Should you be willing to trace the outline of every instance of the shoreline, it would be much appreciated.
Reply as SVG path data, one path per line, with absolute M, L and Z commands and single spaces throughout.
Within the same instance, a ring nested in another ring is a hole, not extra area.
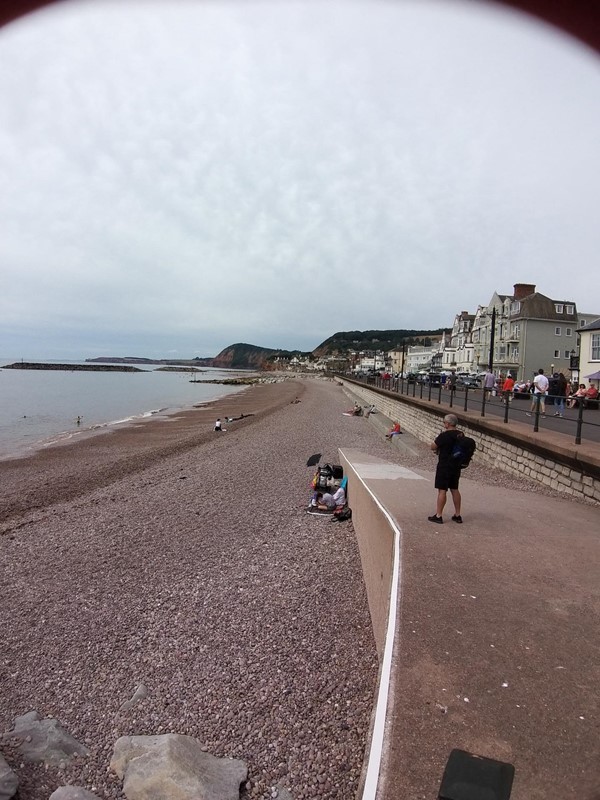
M 70 425 L 65 419 L 63 423 L 64 427 L 50 426 L 50 432 L 41 431 L 25 436 L 22 432 L 19 438 L 9 431 L 0 441 L 0 462 L 32 456 L 39 451 L 55 445 L 59 445 L 116 429 L 120 426 L 139 423 L 146 420 L 176 415 L 185 411 L 190 411 L 242 391 L 248 386 L 266 381 L 264 377 L 253 375 L 251 381 L 247 375 L 241 380 L 238 371 L 231 371 L 231 377 L 199 381 L 202 385 L 223 386 L 222 390 L 213 389 L 213 397 L 208 400 L 187 398 L 183 403 L 171 400 L 161 408 L 157 401 L 156 408 L 148 407 L 148 403 L 142 406 L 142 410 L 126 411 L 121 417 L 116 410 L 113 418 L 107 418 L 101 414 L 90 414 L 84 418 L 93 420 L 78 426 L 75 421 L 76 415 Z M 191 379 L 189 383 L 197 383 Z M 140 370 L 146 373 L 150 370 Z M 162 370 L 151 370 L 158 372 Z
M 104 486 L 126 475 L 141 470 L 160 459 L 210 441 L 214 436 L 214 419 L 238 416 L 242 413 L 254 415 L 233 423 L 232 431 L 248 425 L 298 396 L 303 389 L 301 380 L 285 380 L 277 383 L 254 384 L 239 391 L 188 408 L 158 413 L 100 427 L 73 432 L 67 439 L 46 444 L 41 442 L 29 453 L 0 458 L 0 479 L 4 487 L 0 500 L 0 536 L 13 516 L 20 517 L 32 509 L 41 509 L 49 505 L 71 499 L 98 486 Z

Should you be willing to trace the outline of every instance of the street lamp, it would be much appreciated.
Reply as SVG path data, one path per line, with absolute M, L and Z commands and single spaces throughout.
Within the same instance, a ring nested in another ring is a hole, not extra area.
M 495 305 L 492 310 L 491 319 L 490 349 L 489 354 L 489 372 L 492 373 L 493 371 L 494 347 L 495 339 L 496 308 Z
M 579 382 L 579 370 L 580 360 L 575 350 L 572 349 L 570 352 L 570 364 L 569 369 L 571 373 L 571 381 L 573 382 L 574 378 L 573 373 L 577 372 L 577 377 L 576 381 Z

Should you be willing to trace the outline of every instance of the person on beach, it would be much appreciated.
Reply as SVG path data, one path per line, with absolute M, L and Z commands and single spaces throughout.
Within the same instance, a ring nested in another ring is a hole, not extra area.
M 214 430 L 216 432 L 221 432 L 223 431 L 221 419 L 219 418 L 218 418 L 215 423 Z
M 318 510 L 324 511 L 333 512 L 336 507 L 336 502 L 333 495 L 328 492 L 323 493 L 319 491 L 316 496 L 316 505 Z
M 446 503 L 448 490 L 450 490 L 455 510 L 452 520 L 459 524 L 463 522 L 461 515 L 461 495 L 458 488 L 461 470 L 460 462 L 452 458 L 452 453 L 455 445 L 462 433 L 457 430 L 458 418 L 453 414 L 448 414 L 443 418 L 444 431 L 440 433 L 431 445 L 431 449 L 438 454 L 438 462 L 435 477 L 435 486 L 437 493 L 436 513 L 428 517 L 429 521 L 439 524 L 443 523 L 442 513 Z
M 400 423 L 396 421 L 393 426 L 386 435 L 386 439 L 390 441 L 396 436 L 402 434 Z
M 316 507 L 319 511 L 332 512 L 343 509 L 346 504 L 346 495 L 345 490 L 341 485 L 333 494 L 330 492 L 318 492 L 314 495 L 314 499 L 311 503 L 311 507 Z

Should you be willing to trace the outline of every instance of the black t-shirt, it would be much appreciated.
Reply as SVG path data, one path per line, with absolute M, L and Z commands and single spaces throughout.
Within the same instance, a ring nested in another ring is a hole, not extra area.
M 461 466 L 455 462 L 451 456 L 456 440 L 463 434 L 455 429 L 443 431 L 434 441 L 438 448 L 438 457 L 440 466 L 441 464 L 450 466 L 456 463 L 457 469 Z

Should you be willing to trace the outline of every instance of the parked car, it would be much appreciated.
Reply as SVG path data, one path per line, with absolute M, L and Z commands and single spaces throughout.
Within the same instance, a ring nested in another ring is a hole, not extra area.
M 481 384 L 479 378 L 473 375 L 471 376 L 458 376 L 456 383 L 456 389 L 458 390 L 473 389 L 480 388 Z

